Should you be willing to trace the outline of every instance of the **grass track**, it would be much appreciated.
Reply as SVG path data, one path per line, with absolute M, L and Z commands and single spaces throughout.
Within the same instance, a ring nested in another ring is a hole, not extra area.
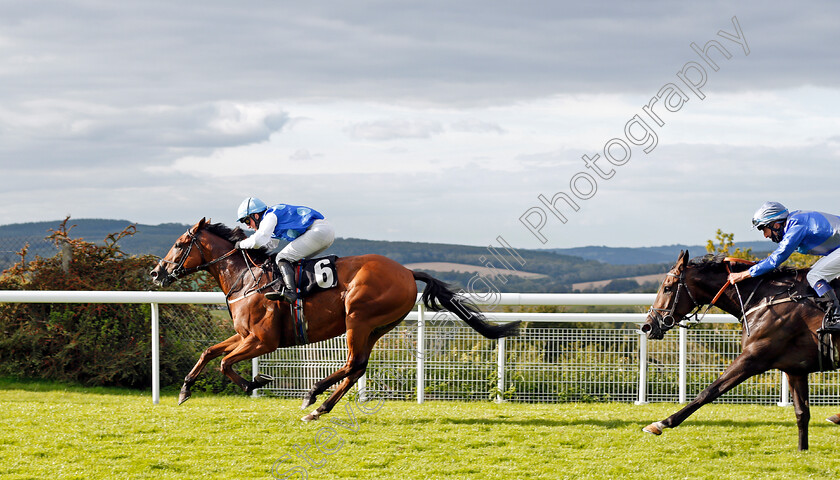
M 178 408 L 174 394 L 167 395 L 157 407 L 151 404 L 150 395 L 110 389 L 84 389 L 53 384 L 0 382 L 0 479 L 79 478 L 272 478 L 272 466 L 277 477 L 322 479 L 343 478 L 411 479 L 626 478 L 714 479 L 733 478 L 837 478 L 840 474 L 840 428 L 823 420 L 835 409 L 820 406 L 812 409 L 810 452 L 797 452 L 793 409 L 763 406 L 715 405 L 704 407 L 680 427 L 657 437 L 640 432 L 647 423 L 666 417 L 679 407 L 673 404 L 568 404 L 550 405 L 432 402 L 421 405 L 406 402 L 362 403 L 343 401 L 331 415 L 307 425 L 300 421 L 299 401 L 198 394 Z

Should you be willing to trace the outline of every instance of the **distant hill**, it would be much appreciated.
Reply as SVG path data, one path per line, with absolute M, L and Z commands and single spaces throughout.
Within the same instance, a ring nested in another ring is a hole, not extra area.
M 656 263 L 675 263 L 680 250 L 689 250 L 691 256 L 699 256 L 706 252 L 705 245 L 688 246 L 679 244 L 675 245 L 652 247 L 639 247 L 635 248 L 623 247 L 589 246 L 585 247 L 569 248 L 545 249 L 551 252 L 563 255 L 569 255 L 614 265 L 632 265 Z M 768 240 L 753 242 L 736 242 L 734 247 L 743 249 L 752 248 L 753 253 L 769 252 L 775 249 L 775 244 Z
M 38 222 L 4 225 L 0 226 L 0 266 L 7 267 L 9 261 L 15 262 L 18 258 L 16 254 L 26 243 L 30 244 L 29 255 L 52 256 L 55 252 L 55 247 L 44 238 L 60 225 L 61 221 L 57 220 L 53 222 Z M 152 225 L 137 224 L 137 234 L 120 240 L 119 244 L 128 254 L 151 254 L 161 256 L 165 254 L 178 236 L 184 233 L 189 226 L 175 223 Z M 68 223 L 68 227 L 75 225 L 70 231 L 70 237 L 102 244 L 108 235 L 120 232 L 133 223 L 127 220 L 89 219 L 71 219 Z
M 374 253 L 385 255 L 403 264 L 433 263 L 446 263 L 486 267 L 488 262 L 492 262 L 500 275 L 487 278 L 494 283 L 493 287 L 474 285 L 473 290 L 494 288 L 510 292 L 559 292 L 572 291 L 572 285 L 576 283 L 632 277 L 664 272 L 677 256 L 673 253 L 662 257 L 662 261 L 643 264 L 612 264 L 554 251 L 540 250 L 516 250 L 526 263 L 521 266 L 510 258 L 506 258 L 518 271 L 539 274 L 527 276 L 505 275 L 505 266 L 491 255 L 485 247 L 433 243 L 380 241 L 338 237 L 334 244 L 324 253 L 346 256 Z M 44 239 L 51 229 L 56 229 L 61 224 L 59 220 L 52 222 L 42 222 L 6 225 L 0 226 L 0 270 L 5 269 L 19 259 L 16 254 L 24 244 L 30 243 L 29 259 L 37 255 L 48 257 L 55 254 L 55 247 Z M 176 239 L 188 229 L 190 225 L 171 223 L 156 225 L 136 224 L 137 234 L 120 240 L 123 250 L 130 254 L 165 255 Z M 71 219 L 67 225 L 76 225 L 70 231 L 71 237 L 83 239 L 100 244 L 110 234 L 119 232 L 132 223 L 126 220 Z M 435 276 L 465 288 L 475 274 L 462 267 L 454 267 L 448 272 L 434 271 Z

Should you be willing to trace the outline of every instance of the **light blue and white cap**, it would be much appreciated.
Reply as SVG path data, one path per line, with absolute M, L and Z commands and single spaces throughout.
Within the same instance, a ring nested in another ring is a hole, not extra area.
M 250 215 L 263 212 L 267 209 L 267 205 L 257 197 L 247 197 L 240 205 L 237 212 L 239 222 L 243 222 Z

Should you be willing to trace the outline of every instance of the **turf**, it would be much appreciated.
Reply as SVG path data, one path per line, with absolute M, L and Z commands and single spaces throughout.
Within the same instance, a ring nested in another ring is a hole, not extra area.
M 318 422 L 302 423 L 298 401 L 196 393 L 191 401 L 177 407 L 174 393 L 169 392 L 159 405 L 152 405 L 148 394 L 112 389 L 85 389 L 66 385 L 0 381 L 0 479 L 46 478 L 324 478 L 431 479 L 620 478 L 722 479 L 727 478 L 836 478 L 840 468 L 840 428 L 823 420 L 836 410 L 825 407 L 812 408 L 811 451 L 797 452 L 793 409 L 770 406 L 712 405 L 702 408 L 683 425 L 656 437 L 640 431 L 649 422 L 663 419 L 680 407 L 673 404 L 637 405 L 612 403 L 562 404 L 517 404 L 430 402 L 420 405 L 411 402 L 345 401 Z

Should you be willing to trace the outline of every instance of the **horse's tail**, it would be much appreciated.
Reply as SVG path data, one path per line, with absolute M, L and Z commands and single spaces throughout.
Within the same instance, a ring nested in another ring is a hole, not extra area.
M 503 337 L 514 336 L 518 335 L 520 320 L 499 325 L 490 324 L 474 304 L 464 297 L 454 292 L 444 283 L 423 272 L 412 272 L 415 280 L 426 283 L 421 299 L 426 307 L 434 311 L 446 310 L 456 315 L 475 330 L 487 338 L 496 339 Z

